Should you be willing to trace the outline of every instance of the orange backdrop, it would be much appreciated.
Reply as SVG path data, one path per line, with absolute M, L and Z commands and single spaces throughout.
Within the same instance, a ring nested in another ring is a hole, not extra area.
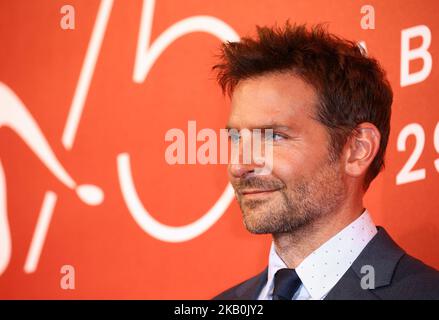
M 168 165 L 164 156 L 168 144 L 164 137 L 169 128 L 180 128 L 186 133 L 188 120 L 196 120 L 197 128 L 223 128 L 227 118 L 230 103 L 222 96 L 211 71 L 221 40 L 254 34 L 255 25 L 281 24 L 286 20 L 302 23 L 328 22 L 330 31 L 365 43 L 368 52 L 382 62 L 394 90 L 392 130 L 388 148 L 386 169 L 372 185 L 365 201 L 377 224 L 385 226 L 404 249 L 433 266 L 439 267 L 438 234 L 439 141 L 438 74 L 439 41 L 434 37 L 439 30 L 439 4 L 435 1 L 315 1 L 175 0 L 142 1 L 80 0 L 61 1 L 53 0 L 0 0 L 0 298 L 69 298 L 204 299 L 264 269 L 271 237 L 250 235 L 242 224 L 239 206 L 230 198 L 225 165 Z M 75 271 L 75 289 L 64 290 L 60 284 L 64 275 L 61 269 L 66 264 Z M 361 8 L 367 4 L 374 8 L 375 29 L 363 29 Z M 63 29 L 60 24 L 67 13 L 60 10 L 67 3 L 74 11 L 74 29 Z M 408 58 L 412 83 L 406 84 L 400 67 Z M 409 38 L 409 48 L 404 47 L 404 35 Z

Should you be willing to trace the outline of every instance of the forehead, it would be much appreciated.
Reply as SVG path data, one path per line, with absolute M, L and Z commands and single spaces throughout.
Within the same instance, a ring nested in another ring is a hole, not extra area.
M 237 128 L 247 128 L 263 126 L 272 123 L 277 123 L 287 125 L 291 122 L 302 122 L 314 115 L 317 102 L 317 97 L 313 88 L 299 77 L 291 73 L 271 73 L 240 81 L 233 92 L 231 103 L 232 107 L 229 119 L 229 126 Z

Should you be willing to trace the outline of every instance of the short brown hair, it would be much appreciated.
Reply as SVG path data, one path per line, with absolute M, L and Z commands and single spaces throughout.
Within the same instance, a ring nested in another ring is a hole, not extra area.
M 330 138 L 331 154 L 335 157 L 339 156 L 349 136 L 354 132 L 357 125 L 363 122 L 369 122 L 375 125 L 381 133 L 380 147 L 366 174 L 364 184 L 365 190 L 384 166 L 384 157 L 390 131 L 391 106 L 393 98 L 392 90 L 385 73 L 376 59 L 367 56 L 362 48 L 353 42 L 329 33 L 324 25 L 319 24 L 309 28 L 305 25 L 292 25 L 287 21 L 284 27 L 257 27 L 257 39 L 244 37 L 238 42 L 223 42 L 220 54 L 221 61 L 212 68 L 218 72 L 217 79 L 225 94 L 231 95 L 239 81 L 273 72 L 292 72 L 314 87 L 319 99 L 317 110 L 317 119 L 328 128 Z

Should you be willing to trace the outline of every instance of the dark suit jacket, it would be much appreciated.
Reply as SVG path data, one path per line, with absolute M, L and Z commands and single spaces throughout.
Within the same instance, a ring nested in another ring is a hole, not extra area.
M 325 300 L 350 299 L 439 299 L 439 272 L 407 254 L 396 244 L 382 227 L 378 227 L 378 232 L 367 245 L 345 274 L 326 296 Z M 224 292 L 214 298 L 216 300 L 256 300 L 267 281 L 268 267 L 263 272 Z M 375 270 L 375 289 L 361 289 L 361 279 L 366 275 L 360 271 L 363 265 L 372 265 Z

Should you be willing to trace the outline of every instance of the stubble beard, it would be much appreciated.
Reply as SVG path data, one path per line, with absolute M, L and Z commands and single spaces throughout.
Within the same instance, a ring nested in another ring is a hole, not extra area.
M 283 185 L 280 189 L 264 199 L 246 199 L 245 196 L 237 196 L 240 207 L 242 212 L 244 224 L 248 231 L 255 234 L 264 234 L 295 233 L 311 226 L 321 218 L 329 215 L 335 212 L 342 203 L 345 198 L 346 191 L 340 174 L 340 170 L 336 162 L 327 162 L 314 174 L 308 178 L 302 176 L 297 179 L 293 186 L 287 187 L 281 182 L 270 182 L 270 185 Z M 253 185 L 263 184 L 263 182 L 252 182 Z

